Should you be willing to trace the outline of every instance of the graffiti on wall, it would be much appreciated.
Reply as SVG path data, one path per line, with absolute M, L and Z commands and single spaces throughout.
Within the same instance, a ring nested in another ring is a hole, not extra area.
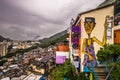
M 71 35 L 72 49 L 72 54 L 73 60 L 73 64 L 78 70 L 79 72 L 80 70 L 80 63 L 81 59 L 79 58 L 81 58 L 80 49 L 81 45 L 79 44 L 81 39 L 81 20 L 79 20 L 79 21 L 76 25 L 72 25 L 71 30 Z
M 93 30 L 94 29 L 96 24 L 95 19 L 94 17 L 85 17 L 84 28 L 88 36 L 88 38 L 87 36 L 84 40 L 83 38 L 82 52 L 84 53 L 84 59 L 83 63 L 84 67 L 84 72 L 88 72 L 89 70 L 88 71 L 89 67 L 96 67 L 97 66 L 97 62 L 95 54 L 94 47 L 93 43 L 95 42 L 101 46 L 105 45 L 106 43 L 106 38 L 107 40 L 106 35 L 106 31 L 108 30 L 106 30 L 108 25 L 107 22 L 107 21 L 106 19 L 105 22 L 103 25 L 104 29 L 103 40 L 102 42 L 95 37 L 91 37 L 91 34 Z M 106 18 L 107 19 L 107 15 Z

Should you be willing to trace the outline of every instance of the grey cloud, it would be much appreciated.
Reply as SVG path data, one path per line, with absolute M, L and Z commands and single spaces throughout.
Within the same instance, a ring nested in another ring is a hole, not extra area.
M 48 12 L 51 10 L 47 10 L 49 11 L 47 12 L 42 13 L 44 12 L 35 13 L 35 12 L 31 10 L 32 11 L 15 6 L 16 2 L 10 3 L 10 4 L 6 1 L 8 0 L 0 0 L 0 35 L 3 35 L 10 38 L 19 40 L 33 39 L 34 36 L 39 35 L 43 38 L 44 37 L 48 37 L 56 33 L 66 29 L 69 25 L 70 19 L 77 16 L 77 14 L 86 10 L 94 8 L 99 4 L 105 0 L 99 0 L 95 1 L 95 0 L 93 2 L 90 0 L 80 0 L 72 1 L 67 5 L 65 5 L 62 7 L 53 12 Z M 53 8 L 54 10 L 54 6 L 50 8 Z M 46 15 L 42 15 L 45 13 L 46 13 Z M 21 7 L 23 6 L 21 5 L 20 5 Z M 87 3 L 85 2 L 88 1 Z M 6 25 L 1 25 L 4 24 Z M 12 4 L 14 5 L 11 5 Z
M 35 26 L 39 24 L 52 23 L 60 24 L 65 22 L 62 20 L 61 21 L 62 17 L 55 18 L 52 19 L 48 17 L 52 16 L 54 17 L 55 16 L 54 14 L 49 16 L 49 14 L 47 18 L 47 16 L 44 16 L 32 13 L 33 12 L 28 12 L 24 10 L 17 7 L 12 6 L 7 3 L 6 3 L 2 0 L 2 2 L 0 2 L 0 19 L 1 17 L 0 21 L 4 21 L 5 22 L 18 24 L 22 26 Z M 55 15 L 57 15 L 58 16 L 62 16 L 60 15 L 62 13 L 60 13 Z

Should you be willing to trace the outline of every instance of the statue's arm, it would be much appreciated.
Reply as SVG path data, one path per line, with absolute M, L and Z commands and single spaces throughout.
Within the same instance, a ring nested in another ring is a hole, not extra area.
M 86 39 L 83 40 L 82 49 L 82 53 L 85 54 L 86 52 L 85 51 Z
M 105 27 L 104 32 L 103 38 L 102 42 L 95 37 L 93 37 L 93 41 L 100 45 L 100 46 L 104 46 L 105 45 L 107 40 L 106 39 L 106 29 Z
M 104 46 L 105 45 L 107 40 L 106 37 L 107 25 L 108 27 L 107 18 L 110 16 L 106 16 L 106 19 L 104 25 L 104 30 L 103 34 L 104 32 L 102 42 L 95 37 L 93 37 L 93 40 L 101 46 Z

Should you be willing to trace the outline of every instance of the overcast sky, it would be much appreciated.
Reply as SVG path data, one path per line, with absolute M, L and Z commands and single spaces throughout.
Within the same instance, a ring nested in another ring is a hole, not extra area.
M 5 37 L 10 38 L 14 40 L 25 40 L 34 39 L 35 36 L 40 36 L 40 38 L 49 37 L 68 28 L 70 26 L 70 22 L 71 18 L 76 18 L 79 13 L 88 10 L 93 9 L 95 8 L 105 0 L 0 0 L 0 35 L 4 36 Z

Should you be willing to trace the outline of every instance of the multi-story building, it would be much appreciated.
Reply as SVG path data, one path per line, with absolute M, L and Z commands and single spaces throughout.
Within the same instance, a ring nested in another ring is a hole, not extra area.
M 0 45 L 0 57 L 5 56 L 7 53 L 8 44 L 5 42 L 1 42 Z
M 77 51 L 76 53 L 75 51 L 75 55 L 77 52 L 81 62 L 81 70 L 84 71 L 86 70 L 85 66 L 91 66 L 95 67 L 96 66 L 98 62 L 97 61 L 97 56 L 96 58 L 97 53 L 100 48 L 101 47 L 106 44 L 120 44 L 120 40 L 119 36 L 120 32 L 120 15 L 120 9 L 119 4 L 120 6 L 120 1 L 118 0 L 106 0 L 105 2 L 100 5 L 96 8 L 85 12 L 79 13 L 76 19 L 76 20 L 71 21 L 73 22 L 71 26 L 71 34 L 70 32 L 71 42 L 72 52 L 70 53 L 74 54 L 73 49 Z M 90 63 L 88 62 L 93 61 Z

